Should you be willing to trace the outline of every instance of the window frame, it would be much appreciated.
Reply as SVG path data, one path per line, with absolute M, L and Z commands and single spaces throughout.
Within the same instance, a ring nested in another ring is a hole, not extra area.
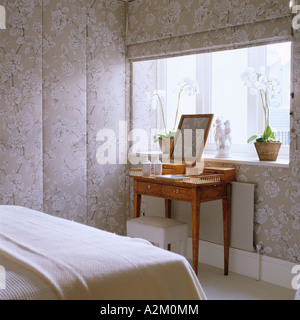
M 213 52 L 196 54 L 196 64 L 197 72 L 196 79 L 199 85 L 200 94 L 196 95 L 196 113 L 204 113 L 202 114 L 214 113 L 212 109 L 212 56 Z M 261 117 L 261 110 L 259 110 L 260 104 L 259 95 L 251 95 L 248 89 L 247 102 L 247 136 L 250 137 L 254 132 L 263 132 L 263 117 Z M 262 65 L 266 66 L 266 47 L 268 44 L 248 47 L 248 66 L 254 67 L 257 71 Z M 234 144 L 230 151 L 233 159 L 236 154 L 251 158 L 257 155 L 253 144 L 246 144 Z M 166 70 L 166 58 L 157 60 L 157 84 L 159 90 L 163 90 L 167 87 Z M 283 145 L 280 150 L 279 158 L 285 159 L 289 159 L 290 151 L 290 145 Z M 205 150 L 209 155 L 216 151 L 215 143 L 211 142 L 214 139 L 208 139 Z M 162 129 L 162 122 L 161 115 L 157 114 L 158 124 L 158 128 Z M 168 110 L 165 97 L 164 99 L 164 108 L 165 116 L 168 117 Z M 251 52 L 254 50 L 258 50 L 258 55 Z M 254 113 L 253 111 L 253 106 L 257 107 Z M 211 137 L 213 133 L 213 125 L 210 135 Z M 291 67 L 292 65 L 292 54 L 291 56 Z M 291 99 L 290 101 L 290 111 L 291 109 Z M 225 51 L 223 49 L 217 52 Z M 292 44 L 292 41 L 284 41 L 289 42 Z

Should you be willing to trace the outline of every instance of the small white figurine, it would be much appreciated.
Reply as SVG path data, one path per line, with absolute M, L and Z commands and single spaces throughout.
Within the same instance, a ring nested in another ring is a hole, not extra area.
M 215 135 L 214 137 L 217 149 L 217 153 L 216 157 L 219 158 L 225 158 L 229 157 L 229 149 L 230 151 L 232 145 L 231 132 L 230 121 L 228 120 L 223 123 L 223 122 L 219 117 L 214 125 L 215 129 Z
M 229 120 L 227 120 L 224 122 L 225 132 L 225 144 L 228 145 L 228 146 L 230 149 L 232 145 L 231 130 L 231 125 Z

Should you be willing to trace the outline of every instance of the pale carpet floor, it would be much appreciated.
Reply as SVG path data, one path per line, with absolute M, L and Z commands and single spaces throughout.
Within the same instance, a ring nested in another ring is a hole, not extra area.
M 294 300 L 295 295 L 295 291 L 290 289 L 268 283 L 260 280 L 258 281 L 255 279 L 238 274 L 230 272 L 228 276 L 224 276 L 222 269 L 217 268 L 203 264 L 199 264 L 198 275 L 199 280 L 206 295 L 208 300 Z

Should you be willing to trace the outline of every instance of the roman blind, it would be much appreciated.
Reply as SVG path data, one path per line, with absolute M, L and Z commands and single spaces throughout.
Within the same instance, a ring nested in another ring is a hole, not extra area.
M 202 0 L 182 0 L 178 1 L 160 0 L 135 0 L 129 3 L 128 22 L 128 30 L 126 38 L 128 57 L 130 61 L 195 53 L 214 51 L 269 43 L 276 41 L 292 40 L 291 16 L 289 10 L 289 0 L 271 0 L 267 1 L 255 0 L 222 0 L 218 1 Z

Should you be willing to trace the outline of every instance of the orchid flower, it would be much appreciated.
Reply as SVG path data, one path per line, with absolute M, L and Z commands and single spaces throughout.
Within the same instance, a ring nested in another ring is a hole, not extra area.
M 181 98 L 182 93 L 184 92 L 191 96 L 192 95 L 194 95 L 199 92 L 199 88 L 197 82 L 189 79 L 185 78 L 178 85 L 178 94 L 175 119 L 174 125 L 172 131 L 168 131 L 166 126 L 166 122 L 164 113 L 162 99 L 166 94 L 166 92 L 162 90 L 155 90 L 152 95 L 151 100 L 150 106 L 152 110 L 156 110 L 158 105 L 159 105 L 162 115 L 163 122 L 164 126 L 164 134 L 159 134 L 154 137 L 155 142 L 159 139 L 163 137 L 175 137 L 175 129 L 179 112 L 179 110 Z
M 268 104 L 268 95 L 269 89 L 272 96 L 276 96 L 280 90 L 280 83 L 275 77 L 266 75 L 265 68 L 260 68 L 259 72 L 257 72 L 252 68 L 248 68 L 242 75 L 241 73 L 241 78 L 243 85 L 248 87 L 251 94 L 255 94 L 259 93 L 260 95 L 264 112 L 265 126 L 265 131 L 263 137 L 268 138 L 263 140 L 274 139 L 274 134 L 273 134 L 269 125 L 269 114 L 270 112 Z M 247 141 L 250 142 L 254 140 L 258 138 L 258 136 L 253 136 Z M 266 132 L 268 132 L 271 134 L 267 137 Z

